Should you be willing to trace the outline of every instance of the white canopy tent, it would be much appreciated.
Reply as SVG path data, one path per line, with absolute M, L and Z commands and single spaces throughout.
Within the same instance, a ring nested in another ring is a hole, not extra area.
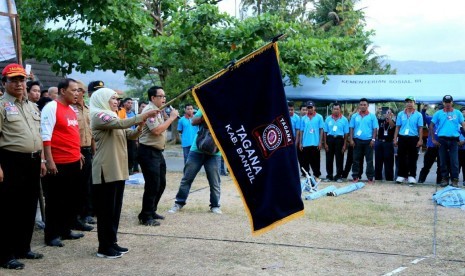
M 297 100 L 308 100 L 332 102 L 336 101 L 343 102 L 357 102 L 361 98 L 366 98 L 371 102 L 403 102 L 407 96 L 414 96 L 417 103 L 437 103 L 442 101 L 443 96 L 449 94 L 453 96 L 455 102 L 465 102 L 465 74 L 415 74 L 413 75 L 332 75 L 328 76 L 329 80 L 323 85 L 323 78 L 309 78 L 305 76 L 300 76 L 300 85 L 296 87 L 286 86 L 285 91 L 288 99 Z

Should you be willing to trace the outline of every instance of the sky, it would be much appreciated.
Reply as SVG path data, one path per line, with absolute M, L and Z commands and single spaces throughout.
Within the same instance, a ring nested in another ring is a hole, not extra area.
M 465 19 L 462 0 L 376 0 L 361 0 L 356 4 L 356 8 L 363 8 L 368 29 L 375 30 L 376 34 L 372 39 L 377 54 L 385 55 L 387 59 L 401 61 L 411 60 L 445 62 L 461 60 L 465 60 Z M 219 5 L 220 10 L 235 15 L 235 3 L 239 6 L 240 0 L 223 0 Z

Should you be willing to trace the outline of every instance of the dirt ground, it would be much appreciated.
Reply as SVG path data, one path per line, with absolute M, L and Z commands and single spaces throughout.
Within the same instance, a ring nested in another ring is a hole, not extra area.
M 22 271 L 10 271 L 0 268 L 0 275 L 227 275 L 395 275 L 465 275 L 464 210 L 437 207 L 437 221 L 435 225 L 435 206 L 430 198 L 436 189 L 433 185 L 411 186 L 379 182 L 355 192 L 338 197 L 327 197 L 312 201 L 305 201 L 305 216 L 277 228 L 259 237 L 252 237 L 248 220 L 235 186 L 229 177 L 222 177 L 222 216 L 209 212 L 209 190 L 205 175 L 200 174 L 194 183 L 186 206 L 178 214 L 168 214 L 167 210 L 172 206 L 182 173 L 169 172 L 167 187 L 159 207 L 159 212 L 167 217 L 159 227 L 140 226 L 137 221 L 137 215 L 140 210 L 143 186 L 126 186 L 124 206 L 119 231 L 119 245 L 130 247 L 130 252 L 119 259 L 112 260 L 96 258 L 97 235 L 95 230 L 86 234 L 83 239 L 75 241 L 65 241 L 65 248 L 46 247 L 43 243 L 43 231 L 36 230 L 33 241 L 33 250 L 44 254 L 45 258 L 41 260 L 23 260 L 27 267 Z M 324 183 L 323 187 L 332 184 L 340 187 L 349 183 Z

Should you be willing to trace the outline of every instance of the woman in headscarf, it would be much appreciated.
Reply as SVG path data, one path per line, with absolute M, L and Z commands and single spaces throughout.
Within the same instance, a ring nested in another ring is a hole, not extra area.
M 123 199 L 125 181 L 129 178 L 128 172 L 127 151 L 127 139 L 135 139 L 140 135 L 143 124 L 147 118 L 156 116 L 159 112 L 154 110 L 143 114 L 139 114 L 134 117 L 126 119 L 119 119 L 117 115 L 118 103 L 118 95 L 114 90 L 107 88 L 101 88 L 92 94 L 90 101 L 91 128 L 96 144 L 96 151 L 92 165 L 92 173 L 96 202 L 96 208 L 99 246 L 97 256 L 104 258 L 118 258 L 129 251 L 127 248 L 120 247 L 117 243 L 117 235 Z M 140 125 L 136 129 L 132 130 L 128 128 L 136 124 Z

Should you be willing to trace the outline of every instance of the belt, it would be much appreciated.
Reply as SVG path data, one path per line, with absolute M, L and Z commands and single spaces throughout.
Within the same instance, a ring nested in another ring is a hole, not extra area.
M 385 139 L 379 139 L 376 141 L 381 142 L 392 142 L 394 141 L 389 141 Z
M 43 151 L 39 150 L 34 152 L 26 153 L 10 151 L 6 150 L 2 150 L 2 154 L 8 155 L 12 155 L 23 158 L 34 159 L 40 159 L 41 157 L 41 152 Z
M 345 137 L 341 136 L 337 136 L 329 135 L 327 136 L 334 139 L 342 139 Z

